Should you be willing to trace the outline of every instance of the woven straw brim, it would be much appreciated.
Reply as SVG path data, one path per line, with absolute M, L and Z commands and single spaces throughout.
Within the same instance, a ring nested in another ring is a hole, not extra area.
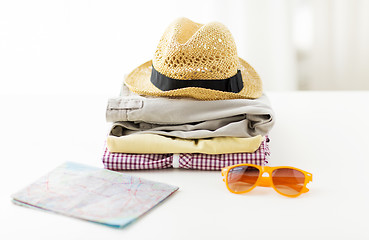
M 239 57 L 239 64 L 238 68 L 241 72 L 244 86 L 242 90 L 238 93 L 226 92 L 216 90 L 194 87 L 190 87 L 167 91 L 163 91 L 159 89 L 151 83 L 152 62 L 151 60 L 143 64 L 132 71 L 125 80 L 126 84 L 131 91 L 143 95 L 166 97 L 188 97 L 203 100 L 214 100 L 237 99 L 252 99 L 259 98 L 262 94 L 262 83 L 260 78 L 256 71 L 245 61 Z

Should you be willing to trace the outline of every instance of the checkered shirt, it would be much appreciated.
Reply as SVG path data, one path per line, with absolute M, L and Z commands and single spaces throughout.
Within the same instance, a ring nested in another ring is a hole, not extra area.
M 237 164 L 246 163 L 260 165 L 267 165 L 270 153 L 268 145 L 269 139 L 267 136 L 265 141 L 263 141 L 258 149 L 252 153 L 240 153 L 218 154 L 185 153 L 179 154 L 139 154 L 117 153 L 112 153 L 105 147 L 102 160 L 105 168 L 112 170 L 136 170 L 153 169 L 178 168 L 204 170 L 220 170 L 224 167 Z M 176 163 L 172 162 L 174 161 L 179 161 Z

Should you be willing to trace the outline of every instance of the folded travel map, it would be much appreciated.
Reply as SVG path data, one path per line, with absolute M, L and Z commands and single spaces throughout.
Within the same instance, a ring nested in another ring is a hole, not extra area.
M 178 190 L 178 187 L 162 183 L 147 180 L 127 174 L 108 170 L 101 168 L 97 168 L 71 162 L 66 162 L 24 189 L 12 195 L 13 202 L 19 205 L 53 212 L 106 225 L 114 227 L 124 227 L 135 220 L 161 202 Z

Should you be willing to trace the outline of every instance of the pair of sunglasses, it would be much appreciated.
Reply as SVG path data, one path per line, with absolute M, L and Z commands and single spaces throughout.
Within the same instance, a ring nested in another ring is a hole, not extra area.
M 224 176 L 223 182 L 224 181 L 229 191 L 233 193 L 240 194 L 249 192 L 257 186 L 269 187 L 273 187 L 275 191 L 282 195 L 289 197 L 296 197 L 310 190 L 305 186 L 312 180 L 312 174 L 297 168 L 284 166 L 274 167 L 254 165 L 255 164 L 239 164 L 237 165 L 229 166 L 222 169 L 222 176 Z M 268 176 L 264 176 L 266 172 Z

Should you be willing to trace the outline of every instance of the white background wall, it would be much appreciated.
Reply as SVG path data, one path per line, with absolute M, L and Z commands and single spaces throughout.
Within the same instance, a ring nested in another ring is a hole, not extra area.
M 48 1 L 0 1 L 0 93 L 97 93 L 117 95 L 124 74 L 129 73 L 132 69 L 151 58 L 162 33 L 171 21 L 178 17 L 185 16 L 196 22 L 205 23 L 218 20 L 228 26 L 235 38 L 239 55 L 251 64 L 261 75 L 266 90 L 322 89 L 369 89 L 368 71 L 369 53 L 368 41 L 369 1 L 349 0 L 332 1 L 302 0 L 291 1 L 285 0 L 253 0 L 241 1 L 233 0 L 179 1 L 175 0 L 137 1 L 96 1 L 92 0 Z M 345 83 L 350 81 L 350 88 Z

